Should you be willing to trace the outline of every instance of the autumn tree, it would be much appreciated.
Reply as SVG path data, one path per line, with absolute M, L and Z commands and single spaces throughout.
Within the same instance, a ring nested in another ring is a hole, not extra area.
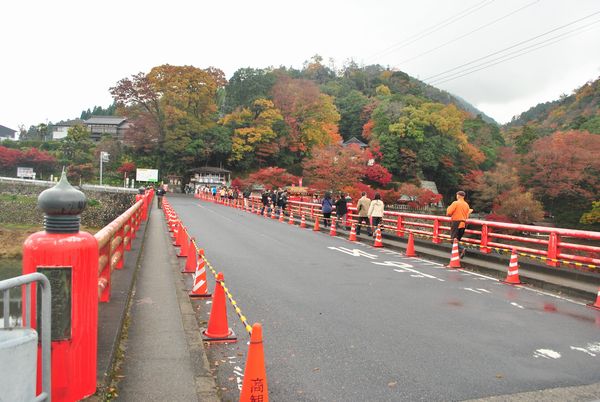
M 224 86 L 226 82 L 222 71 L 214 68 L 201 69 L 191 66 L 177 66 L 163 65 L 154 68 L 147 74 L 142 73 L 120 80 L 115 87 L 110 89 L 112 96 L 120 107 L 127 107 L 135 118 L 134 123 L 139 121 L 146 126 L 150 126 L 148 143 L 154 143 L 156 154 L 158 168 L 162 169 L 163 164 L 167 163 L 167 170 L 180 171 L 194 161 L 194 154 L 187 152 L 189 146 L 209 128 L 215 124 L 215 115 L 217 111 L 216 99 L 218 90 Z
M 336 109 L 331 96 L 322 93 L 314 82 L 302 79 L 294 79 L 284 75 L 280 75 L 272 90 L 273 103 L 281 112 L 285 122 L 289 129 L 289 134 L 280 138 L 280 148 L 286 148 L 295 153 L 298 152 L 302 155 L 309 154 L 312 148 L 316 146 L 320 147 L 330 145 L 342 141 L 338 131 L 338 124 L 340 116 Z
M 15 149 L 11 149 L 0 145 L 0 173 L 7 175 L 13 175 L 19 159 L 22 155 L 20 151 Z
M 556 217 L 559 223 L 575 224 L 579 221 L 581 214 L 591 202 L 600 199 L 600 136 L 586 132 L 571 131 L 567 132 L 557 132 L 550 136 L 539 139 L 532 143 L 530 152 L 524 155 L 521 171 L 522 179 L 525 186 L 533 192 Z
M 259 165 L 266 162 L 267 159 L 279 150 L 275 141 L 277 134 L 274 127 L 279 122 L 283 122 L 283 117 L 280 112 L 274 105 L 272 101 L 265 99 L 258 99 L 253 102 L 250 108 L 245 108 L 239 109 L 223 117 L 220 123 L 233 129 L 231 154 L 229 160 L 234 163 L 244 162 L 245 168 L 253 165 L 254 160 L 258 161 Z
M 303 162 L 304 175 L 312 187 L 323 190 L 339 190 L 345 187 L 350 186 L 358 182 L 364 174 L 367 162 L 364 154 L 358 146 L 354 146 L 342 147 L 338 145 L 333 145 L 328 147 L 314 149 L 311 157 Z
M 497 204 L 494 208 L 494 212 L 501 216 L 509 218 L 511 222 L 523 224 L 531 224 L 542 219 L 544 214 L 543 207 L 539 201 L 535 200 L 532 193 L 520 187 L 517 187 L 500 195 L 497 200 Z
M 580 220 L 581 223 L 591 225 L 596 225 L 600 224 L 600 201 L 595 201 L 593 202 L 592 203 L 592 209 L 587 212 L 583 214 Z
M 95 148 L 94 144 L 90 138 L 90 133 L 86 127 L 82 125 L 76 125 L 69 128 L 66 137 L 61 142 L 59 156 L 60 163 L 64 165 L 74 165 L 91 164 L 94 160 L 94 152 Z
M 296 176 L 291 174 L 282 168 L 274 167 L 269 167 L 261 169 L 254 173 L 250 174 L 248 178 L 244 180 L 244 184 L 261 184 L 267 188 L 285 187 L 297 183 L 299 178 Z

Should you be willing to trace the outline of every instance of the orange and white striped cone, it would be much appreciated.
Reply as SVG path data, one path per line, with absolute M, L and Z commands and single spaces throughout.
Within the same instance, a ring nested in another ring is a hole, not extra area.
M 284 217 L 283 210 L 280 210 L 279 221 L 280 222 L 284 222 Z
M 409 236 L 408 240 L 407 247 L 405 254 L 406 257 L 416 257 L 416 255 L 414 245 L 414 236 L 412 232 L 409 232 Z
M 290 212 L 288 224 L 290 225 L 294 225 L 294 222 L 293 213 L 290 209 Z
M 272 208 L 271 215 L 271 219 L 276 219 L 275 208 Z
M 331 236 L 335 236 L 337 235 L 336 224 L 336 218 L 334 217 L 332 218 L 331 219 L 331 226 L 329 235 Z
M 356 223 L 352 222 L 350 233 L 348 240 L 351 241 L 357 241 L 356 230 L 355 224 Z
M 600 310 L 600 287 L 598 290 L 597 297 L 595 303 L 593 303 L 587 304 L 587 306 L 595 309 Z
M 303 214 L 302 213 L 301 218 L 300 228 L 306 228 L 306 225 L 305 214 Z
M 379 247 L 377 248 L 383 247 L 382 239 L 381 228 L 379 227 L 377 227 L 375 234 L 375 239 L 373 247 Z
M 454 238 L 454 242 L 452 247 L 450 263 L 447 267 L 452 268 L 461 268 L 459 252 L 458 245 L 458 240 Z
M 193 298 L 198 298 L 209 297 L 213 296 L 208 292 L 207 276 L 206 275 L 205 263 L 203 255 L 200 255 L 194 276 L 194 281 L 192 290 L 189 292 L 189 296 Z
M 507 276 L 505 280 L 501 281 L 502 283 L 514 285 L 518 284 L 522 284 L 519 277 L 518 268 L 518 264 L 517 253 L 514 248 L 512 251 L 508 269 Z

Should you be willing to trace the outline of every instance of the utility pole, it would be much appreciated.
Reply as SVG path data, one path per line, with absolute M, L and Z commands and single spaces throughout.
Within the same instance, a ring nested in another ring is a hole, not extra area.
M 101 151 L 100 154 L 100 185 L 104 184 L 103 183 L 103 162 L 109 162 L 109 157 L 111 155 L 107 152 Z

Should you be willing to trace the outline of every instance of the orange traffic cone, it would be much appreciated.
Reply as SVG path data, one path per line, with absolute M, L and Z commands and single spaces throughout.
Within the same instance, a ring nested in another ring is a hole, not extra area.
M 179 232 L 183 229 L 183 225 L 180 224 L 182 223 L 176 223 L 174 227 L 174 241 L 172 244 L 177 247 L 180 247 L 181 245 L 181 235 L 184 234 Z
M 191 237 L 190 242 L 188 248 L 188 255 L 187 257 L 185 266 L 181 273 L 194 273 L 197 265 L 197 253 L 195 245 L 195 239 Z
M 313 231 L 320 231 L 319 221 L 319 217 L 317 216 L 314 222 Z
M 378 226 L 375 233 L 375 239 L 373 247 L 383 247 L 381 230 Z
M 596 299 L 595 303 L 591 304 L 587 304 L 587 306 L 600 310 L 600 289 L 599 287 L 597 295 L 597 299 Z
M 259 401 L 268 402 L 268 389 L 264 357 L 262 330 L 261 324 L 255 323 L 252 327 L 250 341 L 242 385 L 239 402 L 248 402 Z
M 336 226 L 336 218 L 331 218 L 331 226 L 329 235 L 331 236 L 335 236 L 337 235 Z
M 208 292 L 207 279 L 205 265 L 204 256 L 201 254 L 197 264 L 194 279 L 193 289 L 189 292 L 189 296 L 193 298 L 198 298 L 209 297 L 212 295 Z
M 518 268 L 518 264 L 517 253 L 515 249 L 513 249 L 511 255 L 508 269 L 507 276 L 505 280 L 500 282 L 508 284 L 522 284 L 519 277 Z
M 407 247 L 405 254 L 405 256 L 410 257 L 415 257 L 416 255 L 414 245 L 414 236 L 412 232 L 409 232 L 409 235 Z
M 348 240 L 353 242 L 357 240 L 355 225 L 355 224 L 356 223 L 352 222 L 350 234 Z
M 454 242 L 452 247 L 450 263 L 447 267 L 452 268 L 461 268 L 460 261 L 459 251 L 458 246 L 458 240 L 454 238 Z
M 223 273 L 219 272 L 217 278 L 212 299 L 212 306 L 207 329 L 202 330 L 203 340 L 211 342 L 236 342 L 237 338 L 232 329 L 228 327 L 225 294 L 222 283 L 224 279 Z
M 288 224 L 290 225 L 294 225 L 294 222 L 293 213 L 290 209 L 290 212 Z
M 177 257 L 187 257 L 189 252 L 188 247 L 189 249 L 189 243 L 187 231 L 186 231 L 184 227 L 182 230 L 183 234 L 182 234 L 180 251 Z
M 279 221 L 280 222 L 284 222 L 284 217 L 283 210 L 280 210 Z
M 300 228 L 306 228 L 306 225 L 305 214 L 302 214 L 301 219 Z
M 271 219 L 276 219 L 275 208 L 272 208 L 271 215 Z

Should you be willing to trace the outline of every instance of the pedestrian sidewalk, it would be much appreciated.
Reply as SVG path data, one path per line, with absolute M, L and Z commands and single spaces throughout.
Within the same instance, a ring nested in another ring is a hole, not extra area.
M 162 211 L 153 207 L 151 211 L 141 261 L 133 293 L 128 336 L 125 342 L 124 362 L 120 374 L 124 377 L 117 386 L 118 400 L 127 401 L 219 401 L 214 380 L 211 374 L 193 309 L 184 286 L 179 263 L 172 247 Z

